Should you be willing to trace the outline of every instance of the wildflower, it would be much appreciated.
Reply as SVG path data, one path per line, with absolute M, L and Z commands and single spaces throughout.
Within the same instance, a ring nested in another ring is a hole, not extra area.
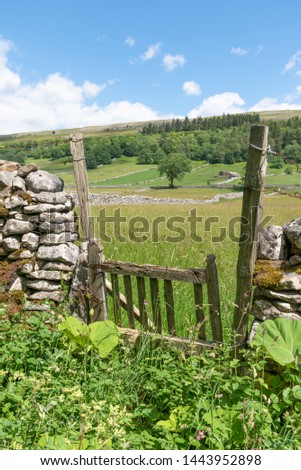
M 205 431 L 203 430 L 199 430 L 196 436 L 196 440 L 200 441 L 201 440 L 205 438 Z
M 249 296 L 248 292 L 244 292 L 243 297 L 244 295 L 244 299 L 248 299 L 249 297 Z
M 148 304 L 148 302 L 145 298 L 144 303 L 144 305 L 147 306 Z

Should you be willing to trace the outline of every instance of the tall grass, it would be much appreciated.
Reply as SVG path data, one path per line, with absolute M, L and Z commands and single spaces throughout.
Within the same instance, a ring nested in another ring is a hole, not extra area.
M 236 282 L 236 267 L 239 245 L 239 219 L 241 212 L 241 200 L 232 200 L 210 205 L 177 205 L 173 204 L 165 205 L 123 205 L 119 206 L 93 207 L 92 212 L 95 223 L 95 235 L 103 240 L 105 258 L 141 264 L 151 264 L 163 266 L 183 268 L 205 268 L 205 257 L 211 253 L 215 254 L 218 270 L 222 316 L 225 340 L 230 342 L 230 335 L 235 298 Z M 182 283 L 175 283 L 174 290 L 176 310 L 176 321 L 179 326 L 177 333 L 186 336 L 196 335 L 192 325 L 196 324 L 194 311 L 192 286 Z M 264 203 L 264 216 L 272 217 L 268 224 L 283 224 L 297 217 L 300 212 L 301 200 L 282 196 L 267 197 Z M 113 222 L 107 222 L 104 229 L 104 219 L 97 220 L 104 208 L 106 217 L 113 217 L 116 210 L 120 210 L 120 217 L 124 217 L 125 221 L 120 224 L 120 235 L 125 238 L 121 241 L 114 231 Z M 178 236 L 168 228 L 168 221 L 173 217 L 178 217 L 176 225 L 184 231 L 185 235 L 181 241 L 173 241 L 168 238 Z M 192 239 L 191 226 L 188 219 L 194 209 L 198 218 L 196 235 L 203 238 L 197 241 Z M 143 233 L 133 233 L 133 217 L 143 217 L 148 224 L 143 226 L 137 222 L 136 226 L 144 229 Z M 134 241 L 135 237 L 145 236 L 145 240 L 140 242 Z M 157 217 L 162 217 L 162 222 L 156 224 Z M 154 230 L 158 224 L 158 231 Z M 107 238 L 104 240 L 104 231 Z

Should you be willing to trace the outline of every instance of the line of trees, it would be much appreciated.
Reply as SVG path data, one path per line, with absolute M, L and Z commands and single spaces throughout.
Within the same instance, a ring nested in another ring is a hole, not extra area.
M 142 134 L 150 134 L 166 132 L 186 132 L 198 130 L 223 129 L 233 127 L 238 127 L 246 123 L 251 124 L 255 124 L 260 122 L 260 115 L 257 113 L 249 114 L 245 114 L 228 114 L 220 116 L 216 116 L 205 118 L 200 117 L 192 119 L 185 117 L 185 119 L 176 119 L 165 121 L 159 123 L 151 122 L 142 128 Z
M 122 156 L 137 157 L 137 163 L 142 165 L 149 164 L 159 164 L 172 154 L 182 155 L 183 159 L 205 161 L 211 164 L 219 163 L 230 164 L 247 160 L 248 151 L 248 142 L 251 124 L 259 122 L 259 114 L 241 114 L 239 115 L 227 115 L 219 117 L 175 120 L 157 124 L 151 123 L 144 127 L 140 133 L 105 136 L 87 137 L 84 141 L 87 165 L 88 169 L 93 169 L 100 165 L 110 164 L 113 160 Z M 23 164 L 26 158 L 35 159 L 46 158 L 50 160 L 68 161 L 70 157 L 70 150 L 68 141 L 58 138 L 54 140 L 32 140 L 24 142 L 0 144 L 0 159 L 17 161 Z M 295 117 L 288 120 L 268 121 L 264 122 L 269 126 L 269 143 L 275 151 L 283 153 L 296 162 L 301 164 L 301 119 Z M 283 166 L 283 160 L 272 155 L 270 162 L 272 166 L 279 167 Z

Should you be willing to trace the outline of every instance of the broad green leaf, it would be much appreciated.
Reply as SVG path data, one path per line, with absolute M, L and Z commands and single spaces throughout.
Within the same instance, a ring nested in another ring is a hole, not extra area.
M 188 406 L 181 406 L 173 410 L 170 414 L 169 419 L 165 420 L 162 420 L 158 421 L 156 425 L 172 432 L 176 432 L 180 431 L 180 426 L 184 420 L 188 417 L 191 412 L 190 407 Z
M 117 346 L 120 333 L 118 328 L 113 322 L 108 320 L 109 321 L 101 321 L 93 323 L 89 326 L 89 337 L 92 345 L 94 349 L 96 349 L 102 358 L 107 357 L 112 350 Z
M 250 344 L 254 348 L 261 348 L 275 361 L 281 365 L 294 365 L 301 352 L 301 321 L 297 320 L 292 320 L 285 318 L 278 318 L 274 320 L 268 320 L 264 322 L 259 326 L 254 339 Z
M 87 345 L 89 341 L 89 327 L 77 318 L 72 316 L 68 316 L 58 327 L 70 340 L 72 344 L 77 345 L 83 347 Z
M 294 398 L 300 400 L 301 398 L 301 386 L 299 385 L 297 385 L 293 387 L 292 390 Z

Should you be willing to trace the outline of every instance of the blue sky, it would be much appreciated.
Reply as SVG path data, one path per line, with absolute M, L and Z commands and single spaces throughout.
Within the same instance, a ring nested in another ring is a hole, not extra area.
M 301 0 L 289 0 L 285 2 L 230 0 L 52 0 L 11 0 L 2 3 L 0 17 L 0 134 L 27 131 L 76 127 L 185 116 L 193 117 L 267 109 L 301 109 Z

